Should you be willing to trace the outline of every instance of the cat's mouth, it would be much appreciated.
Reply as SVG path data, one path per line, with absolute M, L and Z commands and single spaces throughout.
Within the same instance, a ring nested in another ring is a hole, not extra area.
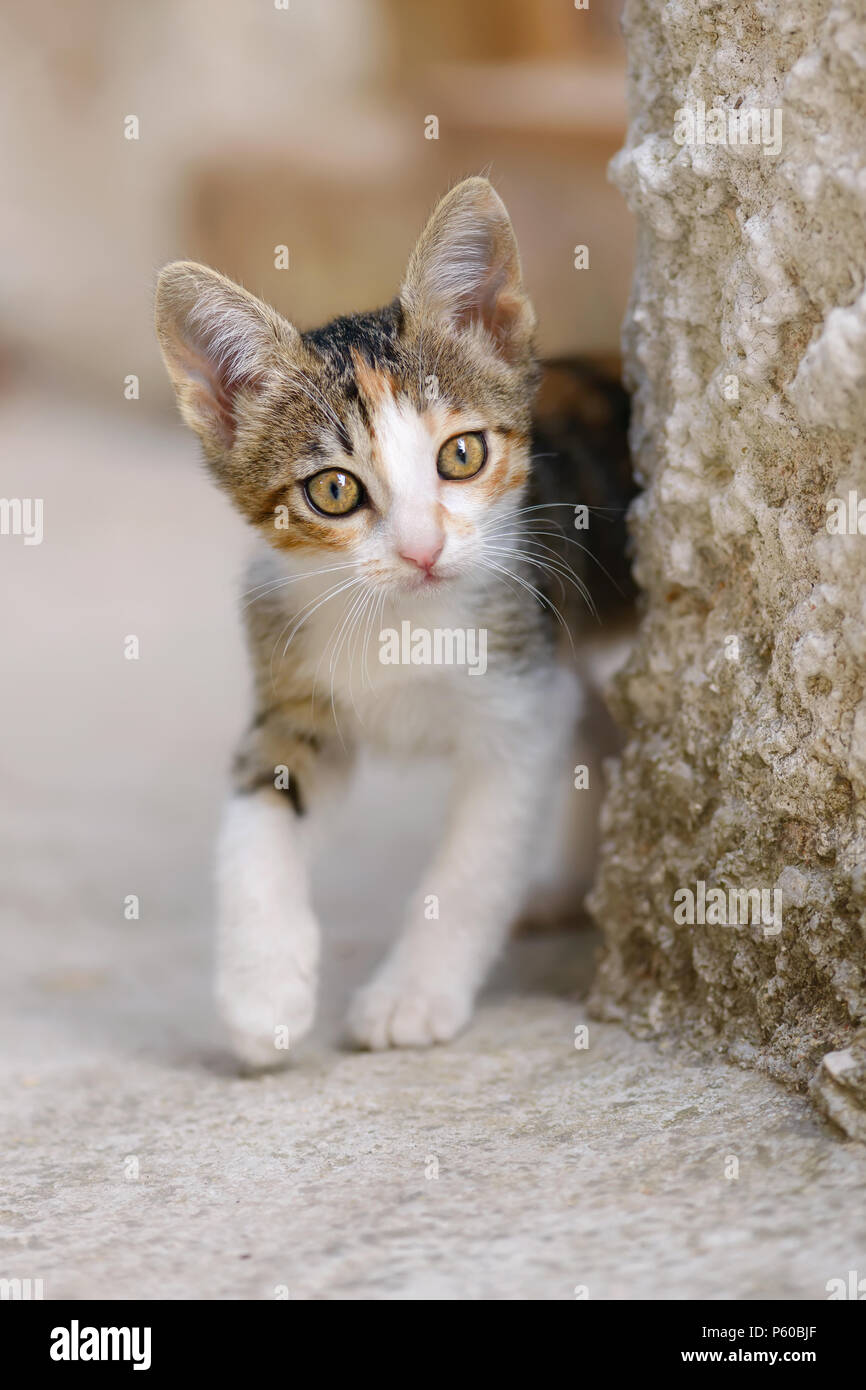
M 452 572 L 438 571 L 422 571 L 410 581 L 404 581 L 409 592 L 416 593 L 432 592 L 446 585 L 454 576 Z
M 402 578 L 396 593 L 405 600 L 413 600 L 418 601 L 431 600 L 447 593 L 453 579 L 451 575 L 441 575 L 437 573 L 433 575 L 420 575 L 416 578 Z

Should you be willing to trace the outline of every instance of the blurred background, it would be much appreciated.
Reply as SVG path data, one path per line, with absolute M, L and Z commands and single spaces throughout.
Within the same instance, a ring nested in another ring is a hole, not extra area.
M 161 0 L 77 0 L 75 5 L 6 0 L 0 20 L 3 238 L 0 262 L 0 347 L 7 372 L 23 367 L 110 402 L 121 396 L 126 375 L 139 375 L 142 408 L 168 408 L 170 396 L 151 330 L 151 295 L 157 268 L 172 258 L 201 259 L 270 300 L 302 328 L 392 298 L 415 238 L 438 195 L 466 174 L 488 171 L 513 214 L 545 352 L 616 352 L 631 270 L 631 227 L 623 202 L 606 181 L 605 164 L 624 138 L 624 54 L 619 28 L 620 0 L 594 0 L 582 11 L 570 0 Z M 590 271 L 573 269 L 576 244 L 590 247 Z M 274 268 L 276 246 L 288 248 L 289 268 Z

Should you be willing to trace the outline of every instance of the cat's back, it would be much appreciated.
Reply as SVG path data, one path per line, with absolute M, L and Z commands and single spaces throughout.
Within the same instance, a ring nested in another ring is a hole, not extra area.
M 619 627 L 633 618 L 636 592 L 630 566 L 626 513 L 637 489 L 632 470 L 628 437 L 631 402 L 619 378 L 619 362 L 615 359 L 561 358 L 544 363 L 533 416 L 532 477 L 527 505 L 535 509 L 524 514 L 537 542 L 551 545 L 574 570 L 586 588 L 603 627 Z M 589 605 L 569 587 L 573 599 L 569 604 L 576 625 L 583 627 L 591 616 Z M 546 586 L 552 594 L 560 592 L 555 584 Z

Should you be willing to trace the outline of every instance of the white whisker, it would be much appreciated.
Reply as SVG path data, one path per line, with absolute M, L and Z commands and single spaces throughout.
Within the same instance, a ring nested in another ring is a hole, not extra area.
M 273 683 L 273 659 L 276 648 L 287 628 L 292 627 L 282 652 L 281 665 L 285 657 L 289 646 L 299 630 L 318 609 L 326 602 L 340 593 L 362 582 L 358 577 L 340 581 L 324 593 L 311 600 L 283 627 L 278 635 L 272 651 L 270 664 L 271 678 Z
M 247 604 L 242 605 L 244 610 L 259 599 L 280 588 L 293 583 L 346 569 L 354 568 L 355 562 L 349 562 L 344 564 L 327 567 L 306 572 L 301 574 L 268 581 L 251 589 L 240 595 L 240 598 L 246 598 L 251 594 L 256 594 L 258 589 L 266 592 L 260 593 Z
M 526 579 L 503 566 L 484 557 L 479 561 L 481 565 L 500 575 L 506 575 L 517 582 L 553 613 L 568 637 L 573 652 L 574 646 L 570 631 L 566 622 L 559 610 L 553 602 Z
M 485 550 L 497 555 L 521 559 L 543 571 L 555 576 L 559 581 L 561 591 L 564 597 L 563 579 L 572 584 L 584 600 L 592 615 L 597 618 L 597 612 L 587 586 L 573 570 L 557 557 L 551 559 L 522 550 L 518 551 L 501 547 L 486 546 Z

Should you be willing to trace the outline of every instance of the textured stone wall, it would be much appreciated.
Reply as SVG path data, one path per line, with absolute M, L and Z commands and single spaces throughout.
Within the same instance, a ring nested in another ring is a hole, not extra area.
M 603 818 L 604 850 L 592 905 L 607 939 L 593 1006 L 637 1029 L 721 1045 L 731 1056 L 812 1093 L 845 1129 L 866 1138 L 866 267 L 866 7 L 854 0 L 627 1 L 625 25 L 630 54 L 631 126 L 612 173 L 639 222 L 638 262 L 625 334 L 629 381 L 635 393 L 634 447 L 644 491 L 632 519 L 637 573 L 647 603 L 640 641 L 612 699 L 629 741 L 613 775 Z M 729 889 L 778 890 L 782 925 L 746 922 Z M 686 921 L 689 889 L 700 915 L 700 885 L 722 891 L 737 923 Z

